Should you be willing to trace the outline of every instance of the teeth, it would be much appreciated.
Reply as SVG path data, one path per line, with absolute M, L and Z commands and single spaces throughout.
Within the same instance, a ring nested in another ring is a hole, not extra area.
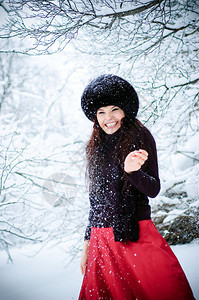
M 107 127 L 111 127 L 117 124 L 117 122 L 114 122 L 106 124 Z

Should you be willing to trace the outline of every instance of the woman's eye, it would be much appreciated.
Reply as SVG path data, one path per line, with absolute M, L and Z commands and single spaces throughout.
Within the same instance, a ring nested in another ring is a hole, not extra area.
M 115 111 L 119 109 L 118 108 L 115 108 L 111 111 Z
M 101 111 L 99 112 L 98 113 L 98 114 L 102 114 L 105 113 Z

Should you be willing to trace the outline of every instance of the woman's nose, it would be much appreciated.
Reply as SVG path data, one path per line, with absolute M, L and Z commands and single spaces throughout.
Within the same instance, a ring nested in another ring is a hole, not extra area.
M 107 112 L 107 118 L 111 118 L 112 116 L 112 112 L 110 111 L 111 112 Z

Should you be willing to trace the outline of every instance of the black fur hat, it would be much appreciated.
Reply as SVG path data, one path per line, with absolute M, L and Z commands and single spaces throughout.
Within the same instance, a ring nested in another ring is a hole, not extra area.
M 130 83 L 118 76 L 110 74 L 106 74 L 100 76 L 92 81 L 90 83 L 83 92 L 81 99 L 81 105 L 82 109 L 86 116 L 89 120 L 93 121 L 99 108 L 104 106 L 113 105 L 120 107 L 124 111 L 125 115 L 127 115 L 131 118 L 136 117 L 138 110 L 139 106 L 139 102 L 137 94 L 133 87 Z

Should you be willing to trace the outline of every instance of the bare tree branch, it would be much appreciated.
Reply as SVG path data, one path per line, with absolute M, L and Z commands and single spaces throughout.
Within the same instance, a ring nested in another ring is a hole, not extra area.
M 6 13 L 7 13 L 11 12 L 3 5 L 3 1 L 0 2 L 0 7 L 2 7 L 4 9 Z
M 188 85 L 195 84 L 199 81 L 199 78 L 193 80 L 192 81 L 188 81 L 184 83 L 180 83 L 172 86 L 171 87 L 167 87 L 166 85 L 167 90 L 169 88 L 183 87 Z

